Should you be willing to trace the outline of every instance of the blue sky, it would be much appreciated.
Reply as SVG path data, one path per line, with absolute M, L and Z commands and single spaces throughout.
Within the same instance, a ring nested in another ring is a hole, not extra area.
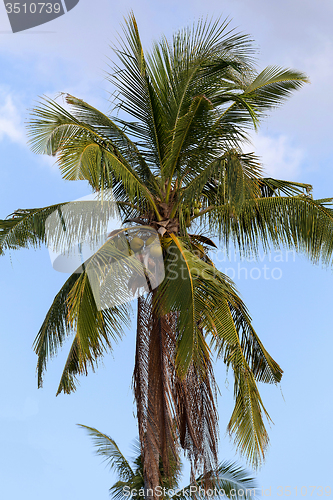
M 253 136 L 253 150 L 261 156 L 267 172 L 274 177 L 313 183 L 315 198 L 333 196 L 332 142 L 331 121 L 333 106 L 331 94 L 333 47 L 332 31 L 333 5 L 330 1 L 284 0 L 277 2 L 266 0 L 205 1 L 189 0 L 178 1 L 124 0 L 121 5 L 105 0 L 80 0 L 79 4 L 67 14 L 35 30 L 11 35 L 4 7 L 0 4 L 0 219 L 19 208 L 31 208 L 74 199 L 88 194 L 89 190 L 84 182 L 72 183 L 63 181 L 51 158 L 33 155 L 27 145 L 24 123 L 38 96 L 45 94 L 52 97 L 61 92 L 68 92 L 89 102 L 104 111 L 108 109 L 109 84 L 105 79 L 110 45 L 115 39 L 123 16 L 133 8 L 145 46 L 162 33 L 167 35 L 201 16 L 228 16 L 239 30 L 251 34 L 258 48 L 258 68 L 273 64 L 291 67 L 304 71 L 312 81 L 263 123 L 259 133 Z M 0 333 L 1 364 L 0 369 L 0 499 L 106 499 L 113 477 L 95 456 L 89 439 L 76 423 L 94 426 L 114 437 L 126 453 L 131 454 L 131 443 L 136 435 L 131 379 L 133 367 L 135 331 L 131 330 L 95 374 L 82 378 L 78 391 L 74 395 L 54 397 L 66 354 L 66 349 L 49 365 L 43 389 L 38 390 L 35 373 L 36 356 L 30 348 L 54 296 L 64 281 L 64 276 L 52 269 L 46 248 L 39 251 L 23 250 L 0 259 L 1 328 Z M 224 262 L 219 253 L 221 269 L 228 268 L 250 310 L 256 330 L 268 350 L 284 369 L 281 387 L 261 386 L 263 400 L 274 422 L 270 432 L 271 443 L 266 462 L 258 475 L 258 484 L 265 489 L 271 488 L 271 498 L 278 498 L 278 486 L 291 488 L 290 498 L 296 498 L 296 488 L 307 487 L 310 497 L 310 486 L 332 487 L 332 424 L 331 353 L 333 349 L 332 334 L 332 271 L 311 265 L 305 257 L 282 254 L 262 255 L 259 262 Z M 227 383 L 223 365 L 216 364 L 216 375 L 222 393 L 219 398 L 221 458 L 240 459 L 224 432 L 232 409 L 232 386 Z

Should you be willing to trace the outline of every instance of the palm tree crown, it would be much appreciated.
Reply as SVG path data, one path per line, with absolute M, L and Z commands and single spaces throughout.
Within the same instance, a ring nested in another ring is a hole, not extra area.
M 221 462 L 214 471 L 209 471 L 206 477 L 201 476 L 193 479 L 189 485 L 180 488 L 181 468 L 179 461 L 173 463 L 168 477 L 164 473 L 162 464 L 160 461 L 160 483 L 157 492 L 160 499 L 174 500 L 205 496 L 204 484 L 208 477 L 210 481 L 211 498 L 224 497 L 240 500 L 249 498 L 256 499 L 256 483 L 246 470 L 235 463 L 227 461 Z M 115 500 L 124 500 L 130 496 L 137 500 L 141 498 L 145 487 L 142 458 L 141 454 L 140 443 L 135 443 L 134 449 L 135 455 L 132 466 L 125 457 L 114 440 L 109 436 L 91 427 L 80 425 L 82 428 L 86 429 L 93 440 L 97 453 L 117 475 L 118 479 L 110 489 L 110 496 Z
M 119 61 L 114 67 L 110 79 L 115 88 L 116 117 L 102 113 L 80 99 L 67 95 L 68 109 L 47 98 L 33 111 L 29 129 L 34 152 L 55 155 L 65 180 L 86 180 L 94 192 L 103 193 L 111 188 L 123 220 L 138 228 L 150 228 L 158 232 L 163 251 L 165 278 L 159 286 L 138 298 L 137 328 L 134 385 L 145 481 L 147 488 L 159 484 L 161 458 L 166 474 L 170 463 L 170 449 L 176 458 L 178 444 L 183 448 L 195 467 L 201 467 L 204 473 L 217 467 L 217 430 L 216 389 L 212 364 L 214 351 L 233 370 L 235 405 L 228 427 L 240 451 L 257 467 L 262 460 L 269 441 L 263 417 L 269 417 L 259 394 L 257 382 L 279 383 L 283 371 L 265 349 L 252 326 L 251 319 L 231 280 L 215 267 L 209 256 L 215 236 L 226 248 L 232 242 L 241 255 L 256 255 L 259 249 L 284 246 L 304 252 L 315 262 L 330 263 L 332 258 L 332 199 L 313 200 L 310 185 L 266 178 L 255 155 L 241 152 L 248 130 L 258 127 L 260 120 L 306 82 L 306 76 L 298 71 L 271 66 L 258 73 L 252 60 L 253 48 L 248 36 L 235 33 L 225 21 L 200 21 L 190 29 L 181 30 L 169 41 L 163 37 L 148 54 L 143 51 L 135 18 L 129 15 L 119 47 L 114 49 Z M 128 307 L 122 304 L 99 310 L 85 267 L 71 275 L 57 295 L 41 327 L 34 344 L 38 359 L 38 385 L 42 385 L 43 374 L 49 358 L 55 355 L 69 333 L 75 336 L 57 391 L 68 393 L 75 390 L 76 376 L 96 367 L 98 360 L 121 335 L 129 320 Z M 65 203 L 39 209 L 19 210 L 0 224 L 0 251 L 46 242 L 45 220 Z

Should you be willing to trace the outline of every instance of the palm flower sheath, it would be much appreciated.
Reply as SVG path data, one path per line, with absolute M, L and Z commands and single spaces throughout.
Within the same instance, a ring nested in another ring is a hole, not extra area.
M 136 354 L 133 381 L 145 483 L 150 489 L 159 484 L 159 462 L 167 475 L 171 455 L 177 457 L 177 448 L 182 448 L 196 471 L 207 472 L 217 465 L 218 422 L 213 357 L 221 358 L 233 372 L 235 405 L 228 427 L 238 449 L 255 468 L 261 464 L 269 441 L 264 420 L 269 418 L 258 391 L 257 382 L 278 384 L 283 372 L 265 349 L 253 328 L 249 314 L 232 281 L 215 267 L 208 254 L 217 241 L 226 248 L 233 244 L 240 256 L 256 255 L 260 249 L 288 248 L 307 254 L 314 263 L 330 264 L 332 255 L 332 199 L 313 200 L 310 185 L 264 177 L 259 161 L 254 154 L 243 154 L 242 146 L 267 112 L 280 104 L 307 81 L 305 74 L 271 65 L 258 74 L 253 63 L 253 47 L 249 36 L 235 33 L 225 21 L 200 21 L 191 28 L 179 30 L 170 41 L 163 37 L 147 54 L 143 51 L 135 19 L 132 13 L 123 25 L 124 34 L 114 51 L 117 57 L 109 77 L 114 87 L 115 117 L 104 114 L 78 98 L 67 94 L 65 107 L 46 97 L 32 112 L 28 130 L 34 152 L 56 156 L 63 178 L 67 180 L 87 180 L 94 193 L 102 193 L 111 190 L 125 226 L 150 228 L 159 234 L 165 271 L 164 281 L 137 298 Z M 34 343 L 38 359 L 38 383 L 41 387 L 48 360 L 55 355 L 69 334 L 74 338 L 61 378 L 58 393 L 75 391 L 76 376 L 95 368 L 100 357 L 108 351 L 129 323 L 128 305 L 122 303 L 103 308 L 97 306 L 85 266 L 70 276 L 54 299 Z M 46 243 L 45 220 L 67 204 L 60 204 L 39 209 L 18 210 L 0 222 L 0 252 Z M 134 281 L 131 285 L 133 292 L 141 286 Z

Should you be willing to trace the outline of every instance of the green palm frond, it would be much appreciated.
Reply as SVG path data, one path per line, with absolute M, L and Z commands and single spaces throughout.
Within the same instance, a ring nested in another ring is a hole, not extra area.
M 161 314 L 173 311 L 179 313 L 179 324 L 178 326 L 180 333 L 178 344 L 176 363 L 180 372 L 181 378 L 185 375 L 191 363 L 194 362 L 199 368 L 202 364 L 202 360 L 209 356 L 209 349 L 199 327 L 202 323 L 201 313 L 205 306 L 204 299 L 198 292 L 195 282 L 197 275 L 196 262 L 199 266 L 204 267 L 203 263 L 187 250 L 176 236 L 172 235 L 173 243 L 170 244 L 165 262 L 166 276 L 158 291 L 156 298 L 155 305 Z
M 226 101 L 233 103 L 226 109 L 218 120 L 221 125 L 225 122 L 237 122 L 244 127 L 254 126 L 256 130 L 260 120 L 270 108 L 279 106 L 291 95 L 293 91 L 300 89 L 303 84 L 309 81 L 305 74 L 294 70 L 281 68 L 276 66 L 269 66 L 253 78 L 253 71 L 240 80 L 235 79 L 235 82 L 218 92 L 213 101 L 216 106 L 225 105 Z
M 223 461 L 219 466 L 215 474 L 216 479 L 215 480 L 219 488 L 224 490 L 227 496 L 232 497 L 232 489 L 236 490 L 236 498 L 242 496 L 242 489 L 245 493 L 245 497 L 249 496 L 253 498 L 252 492 L 256 490 L 256 483 L 255 479 L 251 476 L 247 470 L 235 463 L 228 461 Z M 251 492 L 248 490 L 252 490 Z
M 105 135 L 105 122 L 108 118 L 103 116 L 104 126 L 92 124 L 93 120 L 86 122 L 80 120 L 82 116 L 82 104 L 77 118 L 53 100 L 45 98 L 43 103 L 33 110 L 30 125 L 30 131 L 32 150 L 38 153 L 58 155 L 58 162 L 64 178 L 68 180 L 87 180 L 95 190 L 111 188 L 115 183 L 121 183 L 130 200 L 135 202 L 137 199 L 150 200 L 152 207 L 156 209 L 152 194 L 135 169 L 138 163 L 141 167 L 145 166 L 146 176 L 149 169 L 142 157 L 128 138 L 126 142 L 126 136 L 118 131 L 116 125 L 109 119 L 108 123 L 109 131 Z M 79 100 L 68 96 L 68 102 L 74 105 L 74 111 L 79 107 Z M 114 135 L 123 139 L 122 144 L 119 144 L 119 140 L 114 141 Z M 135 151 L 135 161 L 133 165 L 133 151 Z M 123 142 L 128 143 L 125 149 Z M 149 180 L 154 177 L 150 173 Z M 133 150 L 128 152 L 128 146 Z
M 244 90 L 244 98 L 250 101 L 258 112 L 261 113 L 273 107 L 281 105 L 290 96 L 292 92 L 299 89 L 304 83 L 308 83 L 309 80 L 305 74 L 291 69 L 287 69 L 276 66 L 267 66 Z
M 220 159 L 216 160 L 202 171 L 196 175 L 190 174 L 189 182 L 185 187 L 182 193 L 182 199 L 183 203 L 190 203 L 190 199 L 202 199 L 204 204 L 203 209 L 203 214 L 208 209 L 221 205 L 228 208 L 234 214 L 238 214 L 242 209 L 243 203 L 251 200 L 255 203 L 260 193 L 261 179 L 261 166 L 254 154 L 243 154 L 236 150 L 228 150 Z M 192 218 L 200 217 L 201 213 Z
M 249 362 L 253 361 L 252 369 L 260 381 L 271 382 L 280 382 L 281 374 L 280 369 L 270 357 L 261 343 L 252 326 L 250 317 L 231 280 L 216 269 L 211 263 L 207 263 L 189 251 L 181 240 L 173 238 L 176 244 L 170 244 L 165 264 L 168 273 L 162 286 L 158 300 L 167 311 L 171 310 L 178 311 L 181 316 L 182 310 L 186 311 L 186 319 L 183 324 L 180 317 L 180 331 L 188 325 L 188 337 L 185 332 L 178 343 L 183 341 L 186 346 L 184 356 L 192 360 L 194 355 L 189 353 L 199 341 L 190 338 L 190 331 L 193 336 L 193 324 L 196 323 L 212 336 L 212 342 L 219 355 L 223 356 L 224 342 L 231 345 L 240 342 L 246 358 Z M 178 347 L 181 353 L 181 343 Z M 182 287 L 189 287 L 185 291 Z M 174 281 L 174 286 L 170 285 Z M 193 312 L 193 320 L 191 316 Z
M 281 380 L 282 370 L 266 351 L 255 333 L 246 310 L 240 299 L 233 297 L 233 303 L 221 300 L 219 304 L 212 309 L 211 313 L 215 323 L 215 330 L 211 342 L 228 367 L 232 367 L 235 381 L 234 385 L 235 407 L 228 428 L 241 452 L 247 457 L 252 466 L 258 467 L 264 458 L 269 441 L 263 418 L 264 415 L 270 422 L 270 418 L 262 402 L 256 383 L 258 381 L 275 384 Z M 219 279 L 218 271 L 215 280 Z
M 111 470 L 115 472 L 121 481 L 128 482 L 133 478 L 134 472 L 129 463 L 121 452 L 116 442 L 109 436 L 100 432 L 95 428 L 80 424 L 77 425 L 82 428 L 86 429 L 93 440 L 94 445 L 96 449 L 96 454 L 102 457 L 108 464 Z
M 5 219 L 0 221 L 0 254 L 4 253 L 5 250 L 24 248 L 31 246 L 37 248 L 46 243 L 47 235 L 45 229 L 45 224 L 49 216 L 68 204 L 66 203 L 62 203 L 42 208 L 32 209 L 20 209 L 11 214 Z
M 207 477 L 211 483 L 211 489 L 213 492 L 212 499 L 221 498 L 225 497 L 237 500 L 240 500 L 250 498 L 255 499 L 256 495 L 257 487 L 255 479 L 249 475 L 248 471 L 237 464 L 229 461 L 224 461 L 219 464 L 216 470 L 211 471 L 207 474 L 203 476 L 199 476 L 194 482 L 183 488 L 169 499 L 175 500 L 179 498 L 183 500 L 192 496 L 192 491 L 195 491 L 195 497 L 201 498 L 205 498 L 207 494 L 204 487 Z M 189 489 L 192 485 L 193 490 Z M 217 494 L 213 493 L 217 490 Z
M 138 173 L 141 179 L 149 189 L 158 193 L 160 188 L 145 159 L 145 155 L 131 139 L 126 135 L 125 131 L 118 126 L 115 121 L 87 103 L 70 95 L 66 95 L 66 100 L 71 106 L 77 119 L 82 123 L 88 124 L 102 136 L 108 138 L 118 149 L 126 159 L 135 169 Z
M 302 195 L 306 194 L 310 195 L 313 187 L 309 184 L 293 182 L 278 179 L 268 178 L 260 178 L 259 183 L 262 197 L 270 197 L 274 195 L 279 196 L 284 195 L 289 196 Z
M 269 417 L 263 405 L 257 388 L 256 381 L 276 383 L 280 381 L 282 373 L 280 368 L 263 347 L 254 330 L 245 307 L 230 280 L 221 273 L 195 256 L 183 247 L 182 243 L 173 237 L 174 245 L 170 244 L 169 253 L 177 259 L 166 261 L 166 267 L 170 269 L 165 282 L 161 287 L 161 302 L 167 310 L 177 311 L 179 315 L 179 335 L 176 362 L 184 370 L 192 362 L 205 374 L 201 361 L 211 354 L 204 335 L 210 334 L 212 345 L 228 366 L 232 367 L 235 377 L 235 415 L 241 406 L 242 413 L 238 412 L 236 425 L 229 425 L 235 435 L 235 443 L 245 442 L 242 450 L 256 468 L 260 464 L 268 444 L 268 437 L 263 420 L 263 416 Z
M 86 374 L 89 366 L 94 370 L 97 365 L 98 358 L 108 350 L 112 349 L 112 343 L 121 338 L 123 329 L 129 323 L 128 308 L 121 306 L 115 307 L 102 311 L 98 310 L 87 273 L 84 272 L 80 274 L 73 273 L 56 296 L 47 314 L 39 332 L 34 342 L 34 349 L 38 357 L 37 370 L 39 388 L 43 382 L 43 373 L 46 368 L 48 360 L 56 355 L 58 351 L 63 345 L 68 336 L 74 335 L 72 346 L 62 375 L 57 394 L 63 391 L 68 394 L 76 389 L 76 375 L 84 373 Z
M 252 325 L 252 321 L 246 307 L 238 295 L 234 285 L 229 278 L 221 273 L 216 269 L 213 270 L 216 289 L 212 293 L 212 288 L 207 288 L 205 293 L 215 294 L 216 298 L 220 296 L 220 302 L 215 302 L 214 307 L 211 311 L 211 317 L 214 318 L 211 341 L 211 345 L 217 353 L 217 356 L 223 358 L 228 366 L 230 363 L 230 353 L 237 349 L 241 351 L 241 354 L 244 359 L 242 362 L 246 363 L 257 381 L 276 384 L 281 381 L 282 371 L 278 364 L 274 361 L 263 346 Z
M 245 202 L 240 213 L 236 218 L 228 206 L 212 207 L 207 211 L 211 231 L 218 231 L 221 239 L 228 249 L 230 243 L 235 243 L 241 255 L 256 255 L 262 246 L 266 252 L 272 245 L 275 249 L 283 247 L 305 253 L 315 264 L 321 262 L 325 265 L 331 265 L 333 247 L 331 235 L 333 227 L 333 218 L 332 199 L 314 200 L 309 195 L 299 195 L 295 196 L 273 196 Z
M 280 381 L 282 373 L 280 368 L 263 347 L 254 330 L 249 316 L 231 281 L 211 265 L 206 263 L 187 250 L 176 237 L 172 236 L 173 240 L 168 249 L 170 258 L 166 260 L 167 272 L 165 282 L 160 286 L 159 307 L 162 303 L 166 311 L 177 311 L 179 318 L 179 335 L 176 362 L 182 378 L 192 362 L 205 375 L 205 368 L 201 361 L 210 356 L 210 350 L 206 340 L 206 335 L 210 335 L 212 345 L 228 366 L 232 367 L 235 378 L 235 407 L 233 420 L 229 427 L 235 433 L 235 443 L 244 443 L 242 450 L 255 467 L 260 464 L 268 444 L 268 437 L 263 420 L 263 416 L 269 417 L 263 405 L 257 388 L 256 381 L 276 383 Z
M 53 252 L 62 253 L 67 253 L 73 245 L 83 242 L 94 246 L 107 231 L 110 220 L 118 217 L 118 208 L 124 213 L 131 213 L 137 214 L 137 208 L 129 203 L 116 202 L 106 193 L 103 200 L 102 196 L 97 196 L 92 200 L 79 200 L 57 204 L 42 208 L 28 209 L 20 209 L 11 214 L 5 219 L 0 221 L 0 253 L 13 249 L 26 248 L 30 246 L 38 248 L 45 243 Z
M 114 63 L 113 72 L 109 77 L 112 84 L 121 92 L 121 97 L 118 102 L 118 107 L 132 116 L 139 120 L 142 125 L 141 132 L 144 136 L 146 140 L 146 145 L 150 150 L 151 158 L 156 165 L 160 165 L 163 157 L 163 150 L 165 143 L 165 129 L 161 113 L 159 101 L 153 89 L 151 81 L 148 74 L 146 61 L 138 30 L 137 24 L 133 13 L 131 13 L 128 20 L 125 20 L 124 35 L 120 49 L 114 48 L 114 51 L 122 65 L 121 68 Z M 128 130 L 132 131 L 130 125 Z
M 173 469 L 172 475 L 174 476 L 172 480 L 166 478 L 162 467 L 159 487 L 164 498 L 172 500 L 180 499 L 206 497 L 207 493 L 207 479 L 213 492 L 217 490 L 217 495 L 209 495 L 214 498 L 222 497 L 233 498 L 237 500 L 251 498 L 255 499 L 257 487 L 255 479 L 250 475 L 248 471 L 236 463 L 224 460 L 214 469 L 209 471 L 205 474 L 198 477 L 186 487 L 179 488 L 178 484 L 180 477 L 180 466 Z M 143 467 L 140 452 L 140 447 L 136 449 L 137 454 L 131 466 L 120 450 L 115 441 L 109 436 L 100 432 L 94 428 L 79 424 L 81 428 L 86 429 L 93 440 L 97 455 L 101 456 L 108 464 L 111 470 L 117 474 L 118 479 L 110 489 L 110 495 L 114 500 L 128 498 L 129 494 L 136 499 L 140 498 L 145 486 L 143 476 Z M 163 488 L 165 486 L 165 495 Z
M 192 97 L 190 106 L 186 114 L 178 118 L 173 134 L 172 141 L 170 144 L 170 151 L 166 158 L 165 166 L 165 170 L 169 177 L 169 192 L 171 187 L 171 180 L 180 160 L 180 154 L 185 155 L 187 151 L 186 144 L 186 139 L 192 126 L 201 110 L 207 109 L 211 109 L 211 102 L 203 95 L 200 95 Z
M 55 297 L 51 306 L 36 337 L 33 347 L 38 357 L 37 368 L 38 387 L 42 387 L 43 383 L 43 374 L 45 370 L 49 359 L 52 359 L 63 345 L 68 335 L 68 323 L 67 316 L 68 312 L 67 303 L 67 298 L 70 291 L 80 276 L 79 274 L 72 274 Z
M 228 426 L 228 431 L 233 438 L 238 450 L 243 454 L 254 468 L 258 468 L 262 463 L 265 458 L 265 453 L 269 443 L 269 437 L 264 423 L 263 416 L 271 423 L 270 417 L 265 408 L 262 401 L 253 375 L 244 361 L 240 349 L 238 349 L 233 357 L 233 368 L 235 379 L 235 406 L 230 420 Z

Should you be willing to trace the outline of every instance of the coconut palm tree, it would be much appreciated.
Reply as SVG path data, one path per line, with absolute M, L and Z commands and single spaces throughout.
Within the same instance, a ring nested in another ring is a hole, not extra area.
M 160 482 L 157 494 L 161 500 L 173 500 L 191 498 L 199 498 L 206 495 L 204 485 L 208 477 L 210 481 L 210 498 L 226 497 L 238 500 L 250 498 L 255 499 L 256 485 L 255 479 L 251 477 L 248 471 L 237 464 L 229 461 L 222 461 L 214 471 L 209 471 L 205 477 L 200 476 L 192 479 L 191 483 L 183 487 L 179 486 L 181 475 L 181 466 L 179 461 L 171 463 L 171 471 L 166 477 L 160 460 Z M 132 464 L 127 460 L 114 440 L 109 436 L 91 427 L 80 425 L 82 428 L 86 429 L 93 440 L 97 455 L 101 456 L 113 472 L 118 476 L 118 480 L 112 485 L 109 491 L 112 499 L 117 500 L 124 500 L 130 497 L 134 499 L 142 498 L 145 487 L 140 442 L 135 442 L 134 447 L 135 455 Z
M 332 263 L 332 199 L 313 200 L 310 185 L 265 177 L 259 161 L 254 154 L 243 154 L 242 147 L 251 128 L 257 128 L 261 119 L 307 81 L 306 75 L 294 70 L 271 66 L 257 73 L 252 59 L 253 47 L 248 36 L 235 33 L 225 21 L 200 21 L 190 29 L 179 30 L 170 41 L 163 37 L 147 54 L 143 51 L 135 18 L 131 14 L 126 22 L 120 46 L 114 49 L 118 61 L 109 77 L 115 88 L 115 115 L 104 114 L 80 99 L 66 95 L 66 108 L 46 97 L 33 111 L 29 127 L 34 152 L 56 156 L 63 178 L 67 180 L 86 180 L 94 192 L 103 194 L 111 189 L 124 223 L 125 245 L 133 243 L 125 224 L 133 225 L 136 231 L 150 229 L 159 233 L 166 276 L 160 285 L 138 297 L 134 389 L 146 487 L 159 485 L 160 458 L 167 475 L 171 451 L 176 458 L 178 443 L 202 474 L 217 468 L 217 426 L 216 389 L 212 363 L 214 353 L 233 370 L 235 405 L 228 427 L 238 448 L 255 467 L 261 463 L 269 441 L 264 419 L 269 417 L 259 394 L 257 382 L 279 383 L 283 371 L 265 349 L 252 326 L 251 319 L 232 282 L 214 266 L 208 251 L 214 247 L 213 236 L 227 248 L 233 243 L 240 255 L 256 255 L 261 248 L 290 248 L 306 254 L 314 262 Z M 70 276 L 54 299 L 33 345 L 38 356 L 38 384 L 40 388 L 49 357 L 55 356 L 68 334 L 74 337 L 57 392 L 69 393 L 74 390 L 77 375 L 87 373 L 122 334 L 129 320 L 128 307 L 121 303 L 99 309 L 86 266 L 82 267 Z M 66 203 L 38 209 L 19 210 L 0 222 L 0 251 L 45 243 L 47 239 L 46 220 L 50 215 L 61 212 Z M 135 235 L 137 247 L 143 246 L 143 239 Z M 112 234 L 108 241 L 113 241 L 120 234 Z M 141 286 L 132 281 L 134 292 Z

